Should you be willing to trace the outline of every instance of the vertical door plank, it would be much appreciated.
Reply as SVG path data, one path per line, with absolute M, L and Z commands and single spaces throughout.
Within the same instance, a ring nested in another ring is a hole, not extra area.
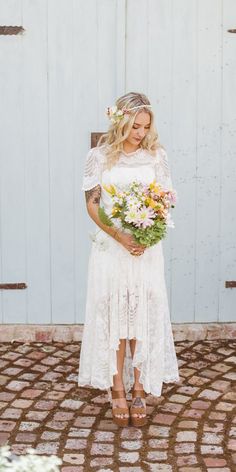
M 50 243 L 50 216 L 48 144 L 48 93 L 47 68 L 48 64 L 47 49 L 47 0 L 38 0 L 34 2 L 30 0 L 23 0 L 23 23 L 26 31 L 24 35 L 23 64 L 23 120 L 24 126 L 23 131 L 24 153 L 26 162 L 25 177 L 26 212 L 27 216 L 26 227 L 27 267 L 28 289 L 28 323 L 51 323 L 51 317 Z
M 198 70 L 197 99 L 197 151 L 196 184 L 196 236 L 195 271 L 196 275 L 195 286 L 195 297 L 192 301 L 195 305 L 195 321 L 200 322 L 209 321 L 218 321 L 218 298 L 219 256 L 220 198 L 221 162 L 221 73 L 221 0 L 198 0 L 198 49 L 197 66 Z
M 108 127 L 109 122 L 105 113 L 106 107 L 112 105 L 117 97 L 116 96 L 116 80 L 117 70 L 119 67 L 116 56 L 116 30 L 117 26 L 116 24 L 117 20 L 116 15 L 116 0 L 99 0 L 97 7 L 97 69 L 98 73 L 97 78 L 97 90 L 98 94 L 97 98 L 98 110 L 98 122 L 99 130 L 102 131 Z
M 126 39 L 127 37 L 126 52 L 126 92 L 138 92 L 147 93 L 148 75 L 148 19 L 148 4 L 146 0 L 127 0 L 127 17 L 126 21 L 127 26 Z
M 175 162 L 175 170 L 178 165 L 178 173 L 175 180 L 175 186 L 178 193 L 178 202 L 175 209 L 175 217 L 174 244 L 172 256 L 172 297 L 171 301 L 172 317 L 173 322 L 190 322 L 194 320 L 194 308 L 193 301 L 194 297 L 195 277 L 194 269 L 195 261 L 195 228 L 196 216 L 195 183 L 194 177 L 196 166 L 196 62 L 197 41 L 196 34 L 196 2 L 183 0 L 173 2 L 172 25 L 173 36 L 172 43 L 172 67 L 173 73 L 172 100 L 172 162 Z
M 24 39 L 22 35 L 14 36 L 1 36 L 0 60 L 1 68 L 0 80 L 1 100 L 0 126 L 1 132 L 1 161 L 0 168 L 1 206 L 0 210 L 1 218 L 1 283 L 25 282 L 27 278 L 26 265 L 26 224 L 25 201 L 25 157 L 23 151 L 22 132 L 24 124 L 22 118 L 22 95 L 23 91 L 22 72 L 22 51 Z M 22 323 L 27 321 L 27 289 L 23 290 L 11 290 L 1 291 L 1 315 L 3 323 Z M 2 1 L 0 5 L 0 24 L 5 25 L 22 25 L 21 3 L 12 0 L 8 2 Z
M 236 280 L 236 219 L 234 205 L 236 198 L 236 98 L 235 89 L 236 55 L 236 34 L 227 33 L 227 29 L 236 28 L 236 3 L 232 0 L 223 0 L 223 73 L 222 96 L 222 163 L 221 167 L 222 171 L 221 217 L 220 248 L 221 252 L 219 289 L 220 293 L 219 314 L 219 319 L 221 322 L 236 321 L 236 289 L 225 288 L 225 280 Z
M 73 79 L 74 95 L 73 118 L 73 156 L 75 164 L 75 174 L 74 178 L 75 192 L 75 280 L 76 323 L 84 323 L 87 282 L 88 257 L 91 241 L 89 238 L 89 232 L 94 226 L 86 211 L 84 196 L 81 190 L 85 159 L 87 153 L 90 146 L 90 132 L 98 130 L 99 117 L 99 113 L 97 97 L 97 76 L 98 72 L 97 45 L 97 3 L 92 0 L 85 2 L 79 2 L 76 0 L 73 3 L 73 19 L 72 23 L 74 40 L 73 43 L 73 63 L 74 75 Z M 87 18 L 91 27 L 87 28 Z
M 48 3 L 48 64 L 49 136 L 49 175 L 50 183 L 51 257 L 51 271 L 52 283 L 51 287 L 52 307 L 52 323 L 73 323 L 75 319 L 75 257 L 74 218 L 74 164 L 72 148 L 73 126 L 73 57 L 72 53 L 73 41 L 73 32 L 71 27 L 73 18 L 73 10 L 70 3 L 65 0 L 58 1 L 52 0 Z
M 172 100 L 171 93 L 173 81 L 172 68 L 172 4 L 171 0 L 150 0 L 148 4 L 148 36 L 147 40 L 149 45 L 148 68 L 148 96 L 153 106 L 153 110 L 155 114 L 155 119 L 160 141 L 167 151 L 172 179 L 173 187 L 175 183 L 175 167 L 172 156 L 172 132 L 171 124 Z M 171 254 L 175 236 L 175 230 L 170 229 L 163 243 L 163 247 L 165 263 L 166 284 L 168 293 L 169 304 L 171 304 Z
M 126 0 L 116 0 L 116 44 L 114 53 L 116 58 L 116 97 L 123 95 L 125 92 L 126 65 Z

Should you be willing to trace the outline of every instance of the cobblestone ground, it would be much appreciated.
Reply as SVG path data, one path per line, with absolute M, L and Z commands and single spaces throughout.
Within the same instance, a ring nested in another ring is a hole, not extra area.
M 218 341 L 177 342 L 176 347 L 181 377 L 180 384 L 165 384 L 161 398 L 147 396 L 148 414 L 148 423 L 142 430 L 131 427 L 119 428 L 111 421 L 111 413 L 106 393 L 99 390 L 78 388 L 77 381 L 79 351 L 80 343 L 67 345 L 60 343 L 51 344 L 35 343 L 30 344 L 10 343 L 0 344 L 0 444 L 9 443 L 15 455 L 24 453 L 29 446 L 36 448 L 39 454 L 56 454 L 63 459 L 62 472 L 110 471 L 127 472 L 151 471 L 156 472 L 198 472 L 202 471 L 219 472 L 236 471 L 236 390 L 235 385 L 236 341 Z

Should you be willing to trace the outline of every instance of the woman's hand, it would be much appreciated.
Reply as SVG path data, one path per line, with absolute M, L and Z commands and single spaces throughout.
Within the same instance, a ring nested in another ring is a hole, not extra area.
M 143 254 L 146 247 L 136 242 L 131 234 L 128 234 L 123 232 L 119 232 L 119 242 L 133 255 L 138 256 Z

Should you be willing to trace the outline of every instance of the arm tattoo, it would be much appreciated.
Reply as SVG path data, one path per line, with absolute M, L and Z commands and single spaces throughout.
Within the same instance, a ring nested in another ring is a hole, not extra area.
M 101 187 L 102 186 L 98 185 L 97 186 L 91 189 L 92 190 L 85 191 L 85 193 L 86 203 L 88 203 L 92 198 L 92 203 L 99 205 L 101 196 Z

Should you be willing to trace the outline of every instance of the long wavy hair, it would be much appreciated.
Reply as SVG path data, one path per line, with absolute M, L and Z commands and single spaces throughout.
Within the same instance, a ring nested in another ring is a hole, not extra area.
M 115 165 L 119 158 L 119 154 L 123 151 L 123 144 L 129 135 L 133 126 L 137 114 L 144 111 L 150 115 L 150 128 L 147 134 L 141 142 L 140 147 L 147 150 L 151 155 L 155 155 L 157 148 L 161 147 L 154 122 L 154 115 L 151 109 L 144 105 L 150 105 L 150 102 L 145 94 L 130 92 L 117 99 L 115 103 L 119 111 L 123 108 L 129 109 L 134 107 L 143 105 L 143 108 L 135 109 L 124 115 L 122 119 L 115 123 L 111 124 L 107 132 L 101 136 L 97 144 L 98 148 L 103 145 L 106 157 L 106 165 L 109 169 Z

